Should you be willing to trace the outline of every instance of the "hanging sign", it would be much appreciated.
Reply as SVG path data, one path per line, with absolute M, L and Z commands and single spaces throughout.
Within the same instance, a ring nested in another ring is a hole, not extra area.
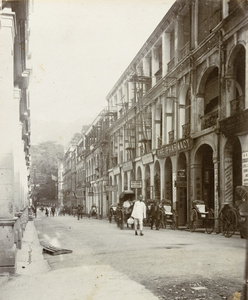
M 148 154 L 142 156 L 142 161 L 143 165 L 148 164 L 153 162 L 153 157 L 152 153 L 148 153 Z
M 107 192 L 114 192 L 112 191 L 116 192 L 115 191 L 117 192 L 118 190 L 118 186 L 116 185 L 112 185 L 114 186 L 105 186 L 106 193 Z
M 242 179 L 243 183 L 242 183 L 244 186 L 248 186 L 248 152 L 243 152 L 242 155 L 242 167 L 243 177 L 242 175 L 243 181 Z
M 113 169 L 113 174 L 116 175 L 120 174 L 120 167 L 119 166 L 114 168 Z
M 131 188 L 142 188 L 142 181 L 141 180 L 137 180 L 135 181 L 133 180 L 130 182 Z
M 132 161 L 130 161 L 123 163 L 123 164 L 122 168 L 123 166 L 123 171 L 126 172 L 132 170 L 133 170 L 133 165 Z

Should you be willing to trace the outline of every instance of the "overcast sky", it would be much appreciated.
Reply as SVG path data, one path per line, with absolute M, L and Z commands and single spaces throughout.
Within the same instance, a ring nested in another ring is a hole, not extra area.
M 102 109 L 107 106 L 106 96 L 163 17 L 174 2 L 169 0 L 54 0 L 33 0 L 33 6 L 30 13 L 30 50 L 32 54 L 32 76 L 30 86 L 31 118 L 32 128 L 36 130 L 38 121 L 59 121 L 65 124 L 81 119 L 82 125 L 91 123 Z M 37 133 L 32 130 L 32 137 Z M 47 132 L 43 132 L 44 138 Z

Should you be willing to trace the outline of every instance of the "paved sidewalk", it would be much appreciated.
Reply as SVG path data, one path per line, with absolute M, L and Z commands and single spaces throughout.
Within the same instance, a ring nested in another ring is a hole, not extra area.
M 15 299 L 26 300 L 79 300 L 120 300 L 124 299 L 135 300 L 158 300 L 155 296 L 143 286 L 131 280 L 126 276 L 107 265 L 83 266 L 54 270 L 50 270 L 48 265 L 42 254 L 42 248 L 39 242 L 38 236 L 33 222 L 29 221 L 26 227 L 22 244 L 22 249 L 18 250 L 17 259 L 17 271 L 15 275 L 9 275 L 0 276 L 0 300 L 11 300 Z

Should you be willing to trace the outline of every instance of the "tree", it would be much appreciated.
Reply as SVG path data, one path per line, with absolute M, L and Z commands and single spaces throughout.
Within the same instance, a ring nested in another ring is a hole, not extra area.
M 33 198 L 35 197 L 38 202 L 42 199 L 42 201 L 46 200 L 50 202 L 56 201 L 57 193 L 57 185 L 58 163 L 62 160 L 64 151 L 63 146 L 53 141 L 49 141 L 47 142 L 43 142 L 37 145 L 31 145 L 31 158 L 32 162 L 30 175 L 33 189 Z

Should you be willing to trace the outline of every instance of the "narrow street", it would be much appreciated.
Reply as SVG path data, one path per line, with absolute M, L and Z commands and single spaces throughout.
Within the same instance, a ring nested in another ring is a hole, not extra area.
M 145 226 L 144 236 L 135 236 L 133 230 L 129 229 L 120 230 L 115 223 L 110 223 L 106 220 L 89 219 L 85 217 L 80 220 L 72 216 L 46 217 L 44 213 L 39 212 L 34 222 L 39 236 L 40 243 L 72 250 L 71 254 L 53 256 L 48 254 L 44 254 L 52 270 L 61 270 L 65 271 L 70 268 L 101 266 L 109 266 L 118 272 L 143 285 L 155 295 L 161 299 L 227 299 L 236 292 L 241 292 L 244 284 L 245 248 L 246 241 L 237 236 L 228 239 L 221 235 L 201 233 L 193 233 L 168 229 L 152 230 Z

